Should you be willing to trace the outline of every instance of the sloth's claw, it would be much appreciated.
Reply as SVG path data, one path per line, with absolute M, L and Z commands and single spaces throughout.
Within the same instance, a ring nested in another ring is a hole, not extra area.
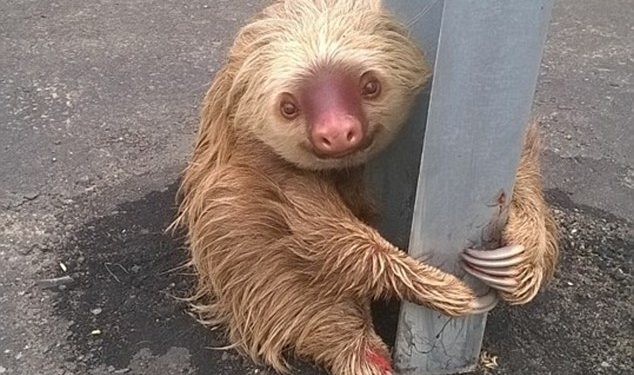
M 489 311 L 493 309 L 497 305 L 498 299 L 496 294 L 494 291 L 490 290 L 486 295 L 482 296 L 476 298 L 472 305 L 473 309 L 470 314 L 481 314 Z
M 517 279 L 518 273 L 517 266 L 524 262 L 524 247 L 519 245 L 513 245 L 493 250 L 480 250 L 468 249 L 463 252 L 462 257 L 464 262 L 463 267 L 465 271 L 472 275 L 491 287 L 503 292 L 511 293 L 520 285 Z
M 485 260 L 497 260 L 504 259 L 515 256 L 519 255 L 524 252 L 524 246 L 520 245 L 512 245 L 492 250 L 484 250 L 468 249 L 464 252 L 475 257 Z

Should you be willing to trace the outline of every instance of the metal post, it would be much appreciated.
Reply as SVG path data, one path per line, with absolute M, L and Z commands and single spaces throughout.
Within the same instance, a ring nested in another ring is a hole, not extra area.
M 383 204 L 383 222 L 379 229 L 396 244 L 405 247 L 409 235 L 409 254 L 455 274 L 464 275 L 459 266 L 458 255 L 466 247 L 493 247 L 505 219 L 499 198 L 504 193 L 509 203 L 520 152 L 523 132 L 528 120 L 553 0 L 451 0 L 423 1 L 385 0 L 386 5 L 402 18 L 434 63 L 434 75 L 431 91 L 423 92 L 419 100 L 419 105 L 399 142 L 369 169 L 369 178 Z M 487 315 L 453 319 L 421 307 L 404 302 L 400 313 L 395 349 L 395 365 L 401 374 L 447 374 L 469 371 L 477 364 Z M 485 292 L 484 286 L 472 279 L 464 278 L 479 292 Z

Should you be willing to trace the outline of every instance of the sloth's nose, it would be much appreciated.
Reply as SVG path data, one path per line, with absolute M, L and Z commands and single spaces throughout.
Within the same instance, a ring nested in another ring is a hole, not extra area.
M 329 156 L 333 157 L 342 156 L 356 150 L 363 139 L 363 130 L 361 122 L 355 117 L 350 115 L 336 116 L 324 119 L 314 126 L 311 132 L 310 137 L 311 142 L 317 151 L 325 156 Z

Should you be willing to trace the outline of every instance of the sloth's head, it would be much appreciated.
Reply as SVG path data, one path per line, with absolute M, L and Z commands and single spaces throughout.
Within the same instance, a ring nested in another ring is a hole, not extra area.
M 422 54 L 415 44 L 408 38 L 406 30 L 383 9 L 378 0 L 289 0 L 280 2 L 268 8 L 259 18 L 243 29 L 237 43 L 241 43 L 247 53 L 235 79 L 242 78 L 245 85 L 235 117 L 235 126 L 244 127 L 285 159 L 303 168 L 312 169 L 342 168 L 361 164 L 386 146 L 396 135 L 405 121 L 414 98 L 430 74 Z

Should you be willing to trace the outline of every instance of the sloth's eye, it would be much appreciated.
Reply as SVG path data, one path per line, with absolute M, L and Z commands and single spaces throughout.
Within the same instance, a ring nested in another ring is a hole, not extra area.
M 381 86 L 379 80 L 370 72 L 365 72 L 361 78 L 362 96 L 367 99 L 372 99 L 378 97 L 381 91 Z
M 280 105 L 280 111 L 283 117 L 290 120 L 296 118 L 299 114 L 299 108 L 295 103 L 291 95 L 285 94 L 282 99 Z
M 281 112 L 284 117 L 290 119 L 295 118 L 298 114 L 298 109 L 295 104 L 294 104 L 290 102 L 283 102 L 281 106 Z

